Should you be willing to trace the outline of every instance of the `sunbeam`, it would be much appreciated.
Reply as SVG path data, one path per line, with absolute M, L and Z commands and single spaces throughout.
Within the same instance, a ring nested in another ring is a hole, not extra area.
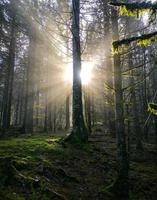
M 94 66 L 94 62 L 85 61 L 83 62 L 82 63 L 82 67 L 80 75 L 83 86 L 84 85 L 90 84 L 91 81 L 93 77 L 93 73 L 92 73 Z M 70 83 L 71 84 L 72 84 L 73 78 L 73 68 L 71 63 L 65 67 L 64 76 L 63 74 L 64 78 L 65 81 Z

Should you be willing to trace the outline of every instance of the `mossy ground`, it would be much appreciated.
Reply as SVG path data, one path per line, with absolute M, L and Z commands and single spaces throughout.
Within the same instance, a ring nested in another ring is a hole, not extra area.
M 107 193 L 104 188 L 105 188 L 113 182 L 116 176 L 116 151 L 115 140 L 107 136 L 103 142 L 94 142 L 94 140 L 83 146 L 72 146 L 65 144 L 65 145 L 60 142 L 60 137 L 49 135 L 40 135 L 36 136 L 21 136 L 17 138 L 1 139 L 0 144 L 0 200 L 49 200 L 53 199 L 78 200 L 80 199 L 85 200 L 105 200 L 118 199 L 115 197 Z M 135 200 L 156 200 L 157 170 L 157 166 L 155 160 L 156 156 L 155 151 L 152 147 L 146 146 L 144 154 L 138 158 L 136 154 L 132 156 L 130 171 L 130 199 Z

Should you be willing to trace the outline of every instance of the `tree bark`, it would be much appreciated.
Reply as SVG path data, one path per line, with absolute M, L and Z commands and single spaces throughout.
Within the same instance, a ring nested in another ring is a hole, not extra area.
M 116 195 L 124 197 L 128 197 L 129 186 L 128 181 L 128 158 L 126 145 L 125 130 L 124 119 L 123 100 L 122 81 L 121 64 L 120 60 L 120 56 L 116 53 L 114 56 L 114 76 L 115 96 L 115 113 L 116 125 L 117 145 L 117 165 L 118 175 L 115 183 L 113 187 L 114 191 Z M 112 24 L 113 40 L 119 40 L 118 23 L 117 11 L 113 9 L 112 10 Z
M 66 129 L 67 131 L 70 127 L 70 97 L 69 93 L 66 97 Z
M 29 56 L 29 61 L 27 71 L 27 79 L 26 88 L 25 105 L 25 109 L 24 126 L 24 132 L 31 133 L 33 133 L 33 126 L 34 122 L 33 118 L 34 110 L 34 100 L 35 96 L 34 83 L 34 67 L 35 69 L 34 62 L 35 57 L 34 59 L 35 54 L 34 54 L 36 49 L 35 48 L 35 41 L 34 36 L 31 35 L 30 38 Z
M 73 37 L 73 113 L 72 122 L 73 124 L 72 131 L 69 137 L 68 136 L 69 141 L 76 143 L 83 142 L 87 142 L 88 138 L 88 133 L 87 129 L 85 125 L 83 114 L 82 95 L 82 87 L 80 75 L 81 69 L 81 59 L 80 40 L 80 24 L 79 26 L 80 20 L 80 0 L 74 0 L 72 1 L 73 11 L 72 31 Z
M 133 106 L 133 110 L 134 126 L 134 131 L 136 138 L 136 146 L 137 150 L 141 151 L 143 149 L 142 145 L 143 147 L 142 142 L 142 133 L 140 125 L 139 117 L 139 113 L 138 115 L 139 111 L 138 108 L 136 94 L 135 89 L 136 88 L 132 87 L 131 92 L 131 98 Z M 131 86 L 133 86 L 135 82 L 134 79 L 134 75 L 132 70 L 130 81 Z M 132 59 L 133 59 L 130 53 L 129 58 L 129 66 L 132 67 L 133 67 Z
M 85 92 L 84 96 L 85 106 L 85 115 L 88 131 L 90 135 L 91 133 L 91 98 L 89 86 L 88 85 L 85 87 L 85 91 L 83 92 Z
M 11 28 L 10 37 L 11 35 L 9 50 L 8 65 L 6 73 L 5 85 L 3 101 L 3 112 L 2 127 L 4 130 L 9 128 L 10 124 L 11 116 L 11 106 L 12 98 L 13 86 L 14 72 L 15 58 L 16 40 L 16 33 L 15 20 L 15 15 L 16 14 L 12 13 L 12 19 Z

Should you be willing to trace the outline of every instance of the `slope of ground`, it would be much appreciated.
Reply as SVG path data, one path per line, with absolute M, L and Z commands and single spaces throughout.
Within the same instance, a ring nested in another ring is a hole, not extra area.
M 88 145 L 77 147 L 64 145 L 59 142 L 60 137 L 48 135 L 38 136 L 21 136 L 17 138 L 1 139 L 0 144 L 0 200 L 60 200 L 105 200 L 118 199 L 105 191 L 105 188 L 113 182 L 116 175 L 116 149 L 115 140 L 106 135 L 105 136 L 101 133 L 91 137 Z M 156 156 L 155 151 L 151 146 L 146 145 L 144 154 L 139 159 L 136 154 L 132 156 L 132 160 L 130 170 L 130 178 L 131 186 L 130 199 L 137 200 L 156 200 L 156 187 L 157 183 L 156 162 Z

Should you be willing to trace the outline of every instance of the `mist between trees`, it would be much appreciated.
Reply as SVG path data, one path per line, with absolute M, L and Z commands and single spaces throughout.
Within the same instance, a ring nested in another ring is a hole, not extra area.
M 157 71 L 157 61 L 156 57 L 157 53 L 156 43 L 157 39 L 156 20 L 156 13 L 157 5 L 156 1 L 140 1 L 136 2 L 126 1 L 90 0 L 31 0 L 27 1 L 19 0 L 0 0 L 0 7 L 0 127 L 0 134 L 2 138 L 7 136 L 15 137 L 23 135 L 44 133 L 51 134 L 58 134 L 62 133 L 65 137 L 63 143 L 82 144 L 87 144 L 96 132 L 102 132 L 117 140 L 117 174 L 115 183 L 110 186 L 108 190 L 114 193 L 118 196 L 122 196 L 128 199 L 129 191 L 129 162 L 131 148 L 140 153 L 144 152 L 145 144 L 157 145 Z

